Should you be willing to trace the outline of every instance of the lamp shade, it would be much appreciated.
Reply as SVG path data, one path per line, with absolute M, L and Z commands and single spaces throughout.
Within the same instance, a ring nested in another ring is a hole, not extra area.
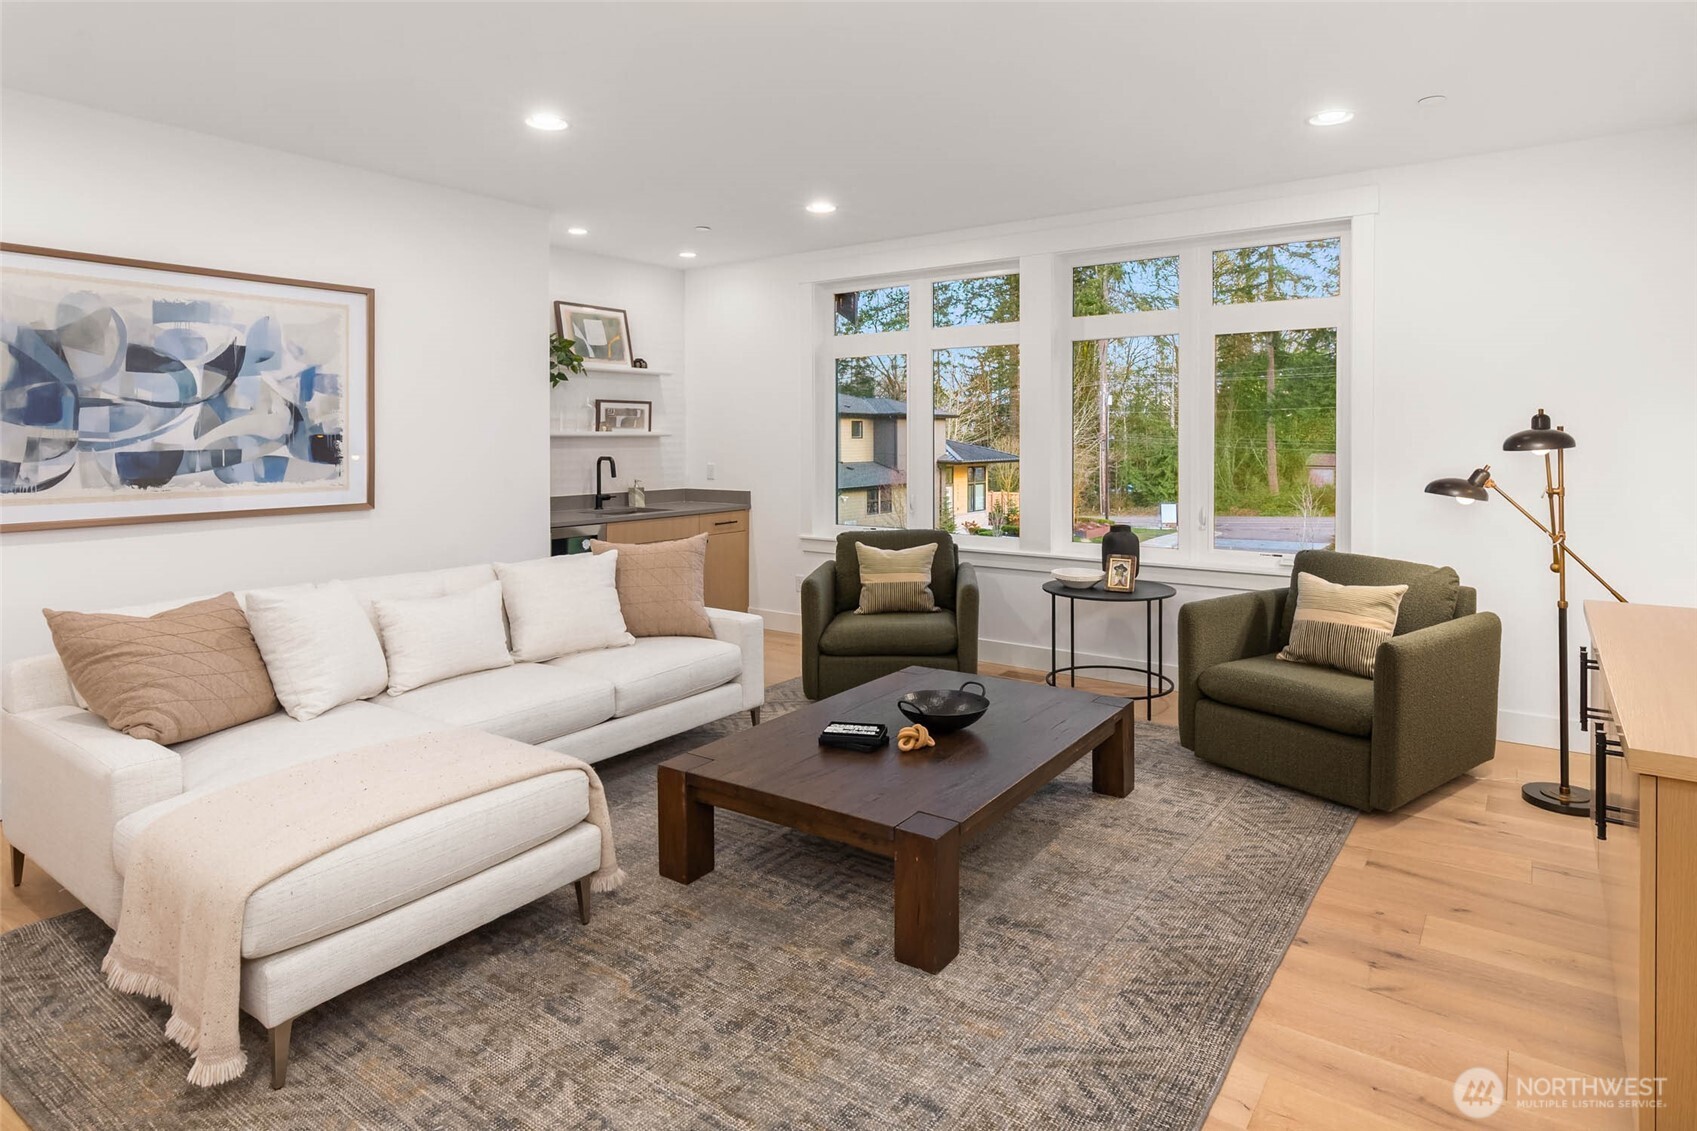
M 1442 478 L 1431 481 L 1425 486 L 1425 493 L 1451 497 L 1464 501 L 1487 501 L 1489 497 L 1486 486 L 1489 481 L 1489 467 L 1478 469 L 1467 478 Z
M 1505 439 L 1503 446 L 1504 451 L 1546 451 L 1575 448 L 1576 444 L 1574 438 L 1563 430 L 1552 427 L 1550 417 L 1540 408 L 1532 418 L 1528 429 L 1517 432 Z

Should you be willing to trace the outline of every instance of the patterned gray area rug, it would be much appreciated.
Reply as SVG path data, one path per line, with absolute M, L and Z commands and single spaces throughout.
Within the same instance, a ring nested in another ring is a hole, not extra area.
M 686 888 L 656 874 L 655 763 L 748 724 L 741 715 L 602 765 L 628 886 L 599 900 L 592 925 L 579 926 L 569 886 L 308 1013 L 296 1022 L 288 1088 L 269 1091 L 262 1030 L 243 1018 L 251 1068 L 240 1082 L 207 1091 L 186 1085 L 187 1055 L 162 1038 L 166 1007 L 107 990 L 97 970 L 111 933 L 89 912 L 77 912 L 0 935 L 4 1000 L 0 1089 L 36 1131 L 138 1127 L 705 1128 L 1195 1128 L 1202 1122 L 1260 997 L 1354 820 L 1353 811 L 1221 770 L 1181 749 L 1171 728 L 1139 726 L 1135 793 L 1122 801 L 1090 793 L 1088 758 L 1021 805 L 963 853 L 961 952 L 943 973 L 931 977 L 892 961 L 891 863 L 877 857 L 724 812 L 718 818 L 716 872 Z M 797 681 L 773 689 L 768 711 L 792 710 L 802 700 Z

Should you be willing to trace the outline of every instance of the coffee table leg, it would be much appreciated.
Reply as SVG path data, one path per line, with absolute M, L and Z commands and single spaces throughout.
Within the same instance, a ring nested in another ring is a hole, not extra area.
M 712 871 L 714 867 L 714 808 L 696 798 L 688 787 L 685 770 L 663 763 L 658 769 L 659 870 L 662 876 L 687 885 Z
M 1134 787 L 1134 705 L 1129 707 L 1118 716 L 1113 730 L 1105 741 L 1093 750 L 1092 787 L 1095 792 L 1116 797 L 1126 797 Z
M 955 822 L 920 812 L 895 828 L 895 956 L 898 961 L 933 974 L 939 972 L 957 955 L 959 948 L 959 826 Z

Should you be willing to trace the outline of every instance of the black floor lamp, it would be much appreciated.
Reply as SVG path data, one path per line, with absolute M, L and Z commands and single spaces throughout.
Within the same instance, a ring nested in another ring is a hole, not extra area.
M 1549 569 L 1558 575 L 1558 642 L 1559 658 L 1560 770 L 1558 782 L 1532 782 L 1522 786 L 1523 799 L 1539 808 L 1572 815 L 1590 815 L 1591 791 L 1571 785 L 1569 767 L 1569 706 L 1567 564 L 1570 559 L 1597 580 L 1617 601 L 1627 600 L 1566 545 L 1564 451 L 1577 445 L 1573 437 L 1560 427 L 1552 427 L 1549 416 L 1540 408 L 1531 420 L 1531 426 L 1506 438 L 1502 450 L 1512 452 L 1543 452 L 1549 517 L 1547 525 L 1501 489 L 1491 477 L 1488 464 L 1465 478 L 1441 478 L 1428 483 L 1425 492 L 1452 497 L 1462 504 L 1488 500 L 1490 490 L 1494 490 L 1550 538 L 1552 557 Z

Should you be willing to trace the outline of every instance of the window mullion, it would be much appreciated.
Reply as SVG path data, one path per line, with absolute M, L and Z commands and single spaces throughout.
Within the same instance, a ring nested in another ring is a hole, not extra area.
M 1192 564 L 1201 558 L 1212 537 L 1213 461 L 1213 330 L 1211 322 L 1211 253 L 1205 245 L 1184 249 L 1180 255 L 1179 403 L 1180 469 L 1178 520 L 1180 561 Z
M 936 522 L 935 484 L 937 451 L 935 435 L 933 353 L 933 302 L 932 279 L 915 280 L 910 289 L 910 322 L 907 369 L 908 374 L 907 507 L 906 522 L 911 528 L 933 529 Z

